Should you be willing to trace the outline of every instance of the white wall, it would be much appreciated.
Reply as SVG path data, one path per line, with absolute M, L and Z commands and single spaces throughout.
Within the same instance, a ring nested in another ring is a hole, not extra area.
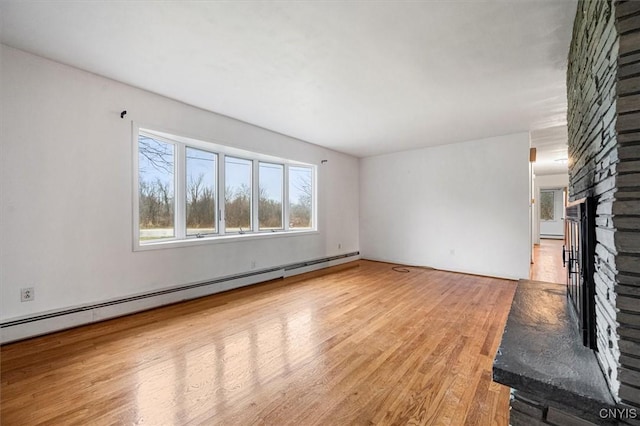
M 536 175 L 534 181 L 534 196 L 535 200 L 534 209 L 534 230 L 535 244 L 540 244 L 540 206 L 539 202 L 540 196 L 540 189 L 557 188 L 561 188 L 568 187 L 569 182 L 569 178 L 568 174 L 540 175 L 541 176 Z
M 7 47 L 1 46 L 1 201 L 0 308 L 2 320 L 31 315 L 46 311 L 82 305 L 247 271 L 253 258 L 258 269 L 358 250 L 358 159 L 206 111 Z M 132 120 L 151 128 L 164 129 L 174 133 L 319 165 L 324 158 L 329 162 L 318 169 L 319 234 L 136 252 L 132 252 Z M 21 287 L 35 287 L 35 301 L 24 303 L 19 301 Z M 120 111 L 127 109 L 126 119 L 119 118 Z
M 530 259 L 528 166 L 529 140 L 527 133 L 511 135 L 360 159 L 360 245 L 363 258 L 432 267 L 447 270 L 510 278 L 528 278 Z

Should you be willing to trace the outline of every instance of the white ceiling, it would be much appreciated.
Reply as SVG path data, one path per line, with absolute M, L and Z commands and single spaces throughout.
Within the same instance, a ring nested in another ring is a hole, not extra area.
M 531 142 L 531 146 L 537 149 L 536 161 L 533 166 L 535 175 L 568 174 L 568 168 L 567 161 L 558 161 L 561 160 L 568 160 L 568 146 L 567 148 L 568 133 L 566 125 L 551 127 L 532 131 L 530 136 Z
M 0 5 L 1 39 L 5 44 L 294 137 L 354 155 L 364 156 L 557 126 L 566 124 L 565 70 L 576 1 L 384 1 L 224 2 L 202 1 L 1 1 Z

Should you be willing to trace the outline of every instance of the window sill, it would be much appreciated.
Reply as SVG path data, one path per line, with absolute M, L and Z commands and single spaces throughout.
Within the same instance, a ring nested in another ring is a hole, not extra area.
M 260 232 L 241 234 L 232 234 L 220 236 L 215 236 L 199 238 L 194 238 L 175 240 L 166 240 L 141 244 L 137 242 L 134 243 L 133 251 L 143 251 L 186 247 L 215 244 L 247 241 L 263 239 L 301 236 L 316 235 L 320 232 L 316 230 L 302 230 L 298 231 L 264 232 Z

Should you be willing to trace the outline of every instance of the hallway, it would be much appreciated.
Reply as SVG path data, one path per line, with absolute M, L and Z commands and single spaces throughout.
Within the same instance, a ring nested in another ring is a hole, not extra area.
M 534 262 L 531 266 L 530 271 L 530 280 L 565 284 L 566 282 L 566 270 L 562 264 L 562 252 L 563 240 L 549 239 L 540 239 L 540 245 L 534 246 Z

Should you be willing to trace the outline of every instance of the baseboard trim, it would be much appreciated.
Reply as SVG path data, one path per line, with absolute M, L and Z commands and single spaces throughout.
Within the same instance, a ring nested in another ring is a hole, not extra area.
M 0 343 L 4 344 L 49 333 L 134 313 L 174 303 L 206 296 L 279 278 L 284 278 L 349 262 L 360 260 L 360 252 L 349 253 L 248 272 L 164 289 L 66 309 L 50 311 L 43 313 L 8 320 L 0 323 Z

